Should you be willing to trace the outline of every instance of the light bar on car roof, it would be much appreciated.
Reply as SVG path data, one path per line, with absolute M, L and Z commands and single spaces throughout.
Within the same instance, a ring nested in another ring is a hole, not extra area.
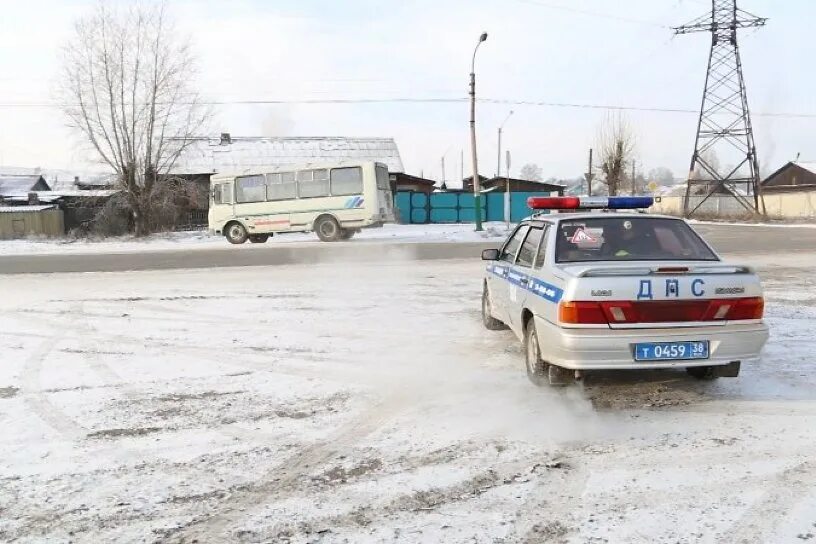
M 654 197 L 643 197 L 634 196 L 630 197 L 529 197 L 527 202 L 530 209 L 547 210 L 588 209 L 640 209 L 647 208 L 653 205 L 654 201 Z

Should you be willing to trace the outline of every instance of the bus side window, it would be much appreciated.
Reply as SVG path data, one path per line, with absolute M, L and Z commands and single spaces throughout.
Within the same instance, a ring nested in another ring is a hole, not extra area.
M 329 180 L 324 176 L 325 170 L 305 170 L 297 172 L 298 190 L 300 198 L 322 197 L 329 196 Z
M 223 204 L 222 197 L 222 191 L 223 185 L 219 184 L 213 186 L 212 195 L 213 200 L 213 204 Z

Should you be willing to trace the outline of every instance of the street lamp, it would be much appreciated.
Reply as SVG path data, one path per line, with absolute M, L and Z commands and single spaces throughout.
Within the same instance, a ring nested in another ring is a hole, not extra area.
M 504 120 L 500 125 L 498 129 L 498 144 L 497 163 L 496 176 L 499 177 L 501 172 L 501 140 L 503 127 L 512 115 L 513 115 L 513 111 L 512 109 Z
M 470 77 L 470 94 L 471 102 L 470 107 L 470 122 L 473 182 L 476 231 L 482 231 L 481 212 L 481 190 L 478 169 L 476 142 L 475 119 L 475 57 L 478 49 L 482 42 L 486 41 L 487 37 L 487 33 L 485 32 L 480 35 L 479 40 L 474 50 L 472 61 Z

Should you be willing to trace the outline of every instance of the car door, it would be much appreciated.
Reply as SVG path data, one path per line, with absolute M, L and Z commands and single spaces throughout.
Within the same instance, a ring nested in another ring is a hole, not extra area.
M 531 281 L 534 272 L 533 268 L 544 232 L 543 226 L 531 225 L 519 248 L 515 261 L 508 276 L 509 283 L 515 287 L 510 291 L 508 303 L 509 321 L 504 322 L 519 335 L 523 332 L 521 319 L 523 310 L 530 294 Z
M 491 264 L 492 270 L 488 286 L 490 291 L 492 310 L 494 317 L 509 325 L 509 310 L 508 306 L 510 299 L 516 288 L 509 280 L 509 275 L 514 264 L 518 250 L 529 228 L 528 224 L 520 224 L 506 242 L 500 251 L 499 258 Z

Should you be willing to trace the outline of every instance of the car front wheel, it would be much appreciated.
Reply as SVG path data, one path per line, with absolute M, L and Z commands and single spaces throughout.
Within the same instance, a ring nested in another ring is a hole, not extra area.
M 503 330 L 507 328 L 505 324 L 492 316 L 492 307 L 488 290 L 486 284 L 483 289 L 481 310 L 483 323 L 486 329 L 495 331 L 498 330 Z

